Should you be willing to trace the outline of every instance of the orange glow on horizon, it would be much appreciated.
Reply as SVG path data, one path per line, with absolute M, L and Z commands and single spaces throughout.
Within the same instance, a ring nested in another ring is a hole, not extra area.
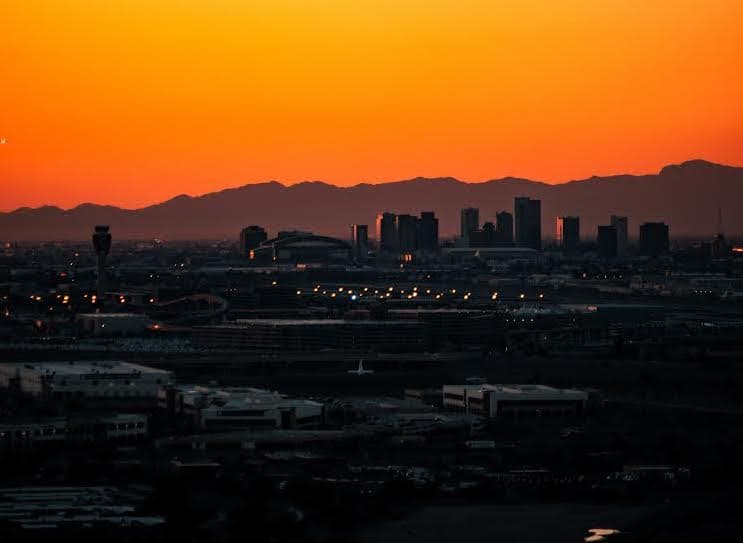
M 615 173 L 655 173 L 664 165 L 695 158 L 743 166 L 743 3 L 739 0 L 352 0 L 109 0 L 24 0 L 0 5 L 0 154 L 1 210 L 48 204 L 70 207 L 86 201 L 138 208 L 182 193 L 199 194 L 272 178 L 287 183 L 318 179 L 341 185 L 421 177 L 453 176 L 473 182 L 510 175 L 554 182 Z

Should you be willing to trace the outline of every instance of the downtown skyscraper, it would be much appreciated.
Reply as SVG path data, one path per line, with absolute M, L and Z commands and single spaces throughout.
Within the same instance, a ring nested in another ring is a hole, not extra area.
M 541 201 L 527 197 L 516 197 L 514 202 L 515 214 L 515 235 L 517 245 L 530 248 L 537 250 L 541 250 Z

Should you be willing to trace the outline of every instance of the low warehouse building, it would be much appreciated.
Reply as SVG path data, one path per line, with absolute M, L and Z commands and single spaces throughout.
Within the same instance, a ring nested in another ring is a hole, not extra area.
M 559 389 L 542 385 L 509 385 L 473 384 L 471 385 L 444 385 L 443 390 L 443 403 L 445 408 L 454 409 L 487 417 L 520 416 L 576 415 L 582 413 L 588 399 L 588 392 L 569 389 Z
M 70 398 L 142 399 L 155 401 L 160 387 L 173 382 L 172 372 L 121 361 L 71 361 L 66 362 L 16 363 L 0 363 L 0 386 L 12 387 L 35 397 Z
M 194 342 L 198 347 L 235 349 L 313 351 L 325 349 L 350 349 L 404 352 L 422 348 L 425 343 L 425 327 L 418 322 L 393 320 L 386 321 L 327 319 L 252 319 L 238 321 L 234 324 L 195 327 L 194 332 Z
M 173 414 L 190 417 L 197 427 L 208 430 L 218 430 L 254 428 L 266 429 L 315 427 L 322 423 L 324 408 L 322 403 L 300 398 L 289 398 L 277 392 L 249 387 L 234 387 L 216 388 L 200 386 L 176 386 L 161 389 L 159 396 L 160 406 L 166 408 Z

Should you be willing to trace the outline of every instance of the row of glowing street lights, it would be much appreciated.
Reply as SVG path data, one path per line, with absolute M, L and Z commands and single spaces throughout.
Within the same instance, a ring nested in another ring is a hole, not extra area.
M 70 294 L 57 294 L 56 298 L 61 301 L 61 303 L 66 305 L 70 303 Z M 92 294 L 84 293 L 82 298 L 86 299 L 90 298 L 90 302 L 93 304 L 97 303 L 97 294 Z M 43 297 L 39 295 L 30 295 L 30 300 L 39 302 L 43 301 Z M 119 302 L 123 304 L 127 302 L 125 295 L 119 295 Z M 155 303 L 155 298 L 152 297 L 148 299 L 149 304 Z
M 66 305 L 70 303 L 70 294 L 57 294 L 56 297 L 62 304 Z M 43 301 L 42 296 L 38 295 L 32 295 L 28 298 L 33 301 L 39 302 Z M 97 295 L 93 293 L 90 297 L 91 303 L 95 304 L 97 301 Z M 88 299 L 89 295 L 87 293 L 83 294 L 83 299 Z
M 70 294 L 57 294 L 56 299 L 63 305 L 69 305 L 71 300 Z M 39 295 L 30 295 L 29 298 L 30 300 L 38 302 L 43 302 L 45 301 L 43 297 Z M 90 301 L 93 305 L 97 303 L 97 294 L 90 295 Z M 54 311 L 54 306 L 49 305 L 48 310 L 50 311 Z M 89 297 L 87 293 L 83 294 L 83 298 L 87 299 Z M 6 316 L 8 316 L 8 312 L 6 310 Z
M 347 295 L 353 300 L 366 296 L 375 296 L 381 299 L 389 298 L 396 293 L 394 287 L 389 287 L 386 291 L 383 289 L 375 289 L 373 291 L 368 286 L 355 292 L 353 289 L 338 286 L 337 291 L 325 289 L 321 290 L 321 285 L 316 285 L 312 290 L 313 293 L 318 293 L 324 296 L 329 294 L 333 298 L 339 295 Z M 410 290 L 400 289 L 399 294 L 409 299 L 415 298 L 424 291 L 416 286 Z M 437 300 L 446 295 L 446 292 L 439 292 L 434 295 Z M 467 292 L 463 297 L 466 301 L 471 296 L 471 292 Z M 425 295 L 432 295 L 432 289 L 425 289 Z M 456 295 L 457 289 L 451 289 L 451 294 Z M 301 295 L 303 290 L 297 290 L 297 295 Z
M 323 289 L 319 284 L 310 290 L 312 293 L 333 298 L 344 295 L 348 296 L 353 300 L 366 296 L 370 297 L 374 296 L 380 299 L 390 298 L 397 291 L 393 286 L 386 289 L 372 289 L 368 287 L 361 288 L 357 290 L 340 286 L 336 289 Z M 415 286 L 410 290 L 400 289 L 399 294 L 409 299 L 417 298 L 419 294 L 424 293 L 428 296 L 433 295 L 435 299 L 439 300 L 449 294 L 455 298 L 457 295 L 457 289 L 453 288 L 448 290 L 435 293 L 430 288 L 423 290 Z M 462 300 L 467 301 L 472 297 L 472 292 L 468 291 L 462 294 Z M 498 300 L 499 292 L 493 292 L 490 297 L 494 301 Z M 526 299 L 526 295 L 522 292 L 518 298 L 522 300 Z M 304 293 L 298 288 L 295 295 L 300 296 Z M 544 295 L 540 293 L 537 298 L 543 299 Z M 276 280 L 271 283 L 276 286 Z
M 56 294 L 56 300 L 63 305 L 69 306 L 72 300 L 70 294 Z M 82 296 L 83 299 L 89 300 L 91 304 L 97 304 L 98 300 L 97 294 L 92 294 L 84 293 Z M 40 295 L 29 295 L 29 300 L 44 304 L 46 301 L 44 297 Z M 126 297 L 123 295 L 119 295 L 119 303 L 123 304 L 127 303 Z M 10 316 L 10 310 L 6 307 L 3 313 L 6 317 Z M 157 301 L 152 297 L 148 299 L 149 304 L 153 304 Z M 4 304 L 7 303 L 8 297 L 3 295 Z M 49 305 L 48 310 L 50 311 L 54 311 L 54 306 Z

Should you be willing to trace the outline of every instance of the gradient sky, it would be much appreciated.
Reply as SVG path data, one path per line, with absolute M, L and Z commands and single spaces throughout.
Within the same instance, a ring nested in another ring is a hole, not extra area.
M 52 203 L 67 208 L 86 201 L 138 207 L 182 193 L 197 194 L 272 178 L 286 183 L 317 178 L 341 185 L 425 176 L 452 176 L 475 181 L 511 175 L 556 182 L 598 174 L 655 172 L 663 165 L 696 157 L 743 166 L 743 2 L 739 0 L 165 0 L 0 0 L 0 137 L 8 141 L 0 147 L 1 210 Z

